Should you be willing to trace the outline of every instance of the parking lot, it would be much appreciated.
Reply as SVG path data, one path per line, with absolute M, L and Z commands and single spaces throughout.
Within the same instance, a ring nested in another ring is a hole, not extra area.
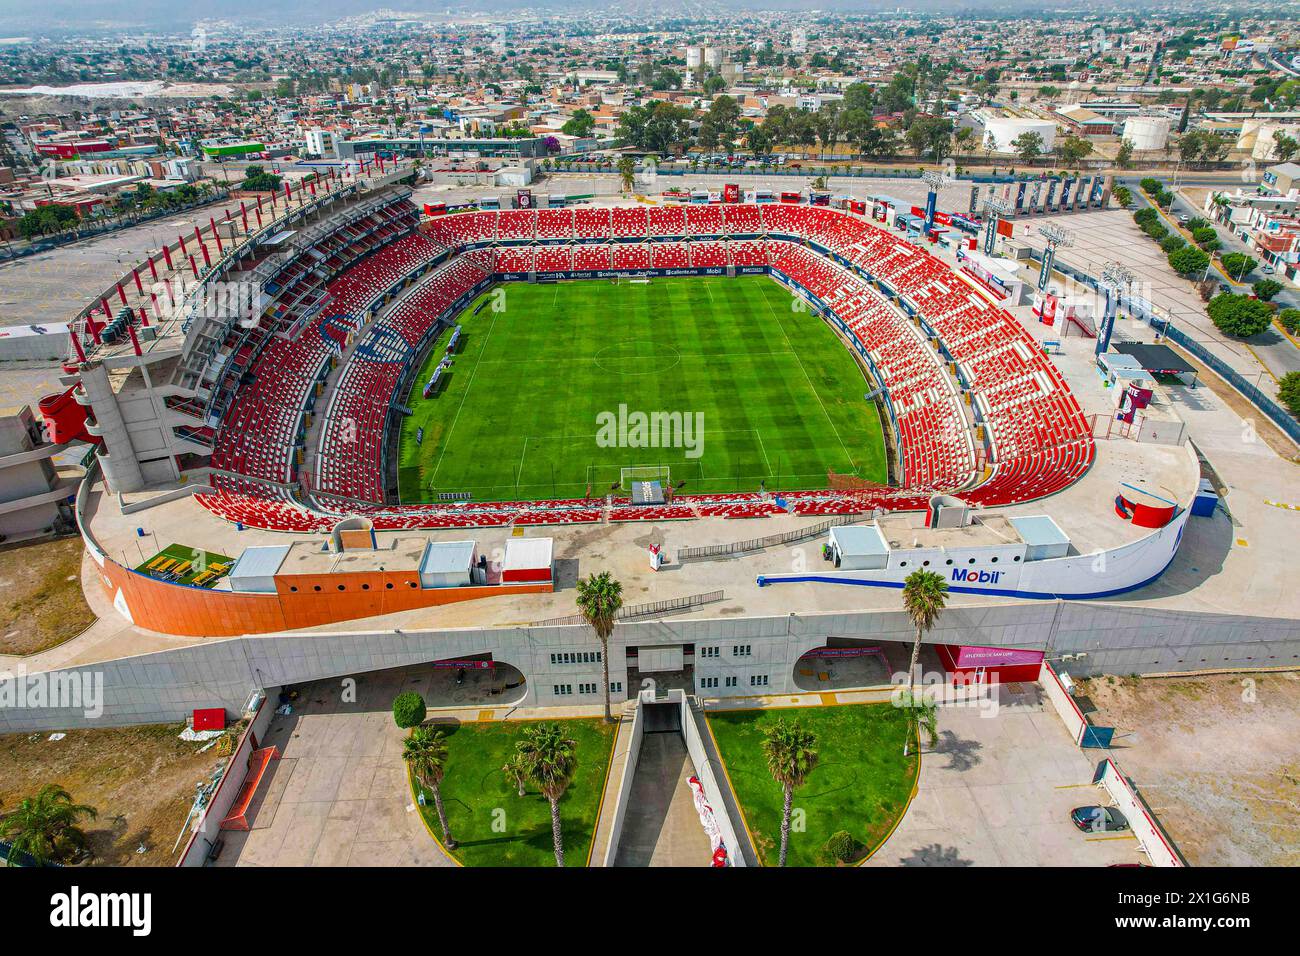
M 867 863 L 871 866 L 1104 866 L 1144 862 L 1146 858 L 1131 833 L 1083 833 L 1068 818 L 1073 807 L 1106 803 L 1106 792 L 1090 783 L 1100 752 L 1078 750 L 1036 684 L 1012 684 L 1001 687 L 996 716 L 981 716 L 980 710 L 965 706 L 942 707 L 939 716 L 940 741 L 937 749 L 925 751 L 917 794 L 897 830 Z

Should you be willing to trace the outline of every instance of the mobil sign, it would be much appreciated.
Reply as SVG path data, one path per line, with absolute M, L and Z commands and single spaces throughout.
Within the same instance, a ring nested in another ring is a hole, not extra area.
M 951 579 L 954 583 L 988 585 L 995 585 L 1001 580 L 1005 572 L 1001 571 L 995 571 L 973 568 L 954 568 L 951 573 Z

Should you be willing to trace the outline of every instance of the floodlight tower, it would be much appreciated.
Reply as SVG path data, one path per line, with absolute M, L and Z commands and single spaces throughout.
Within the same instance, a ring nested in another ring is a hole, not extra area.
M 926 171 L 922 173 L 922 178 L 928 188 L 924 220 L 924 230 L 927 237 L 933 227 L 937 203 L 938 190 L 945 182 L 944 174 L 933 171 Z
M 1011 205 L 1008 201 L 999 197 L 989 196 L 984 200 L 983 209 L 987 220 L 984 237 L 983 250 L 986 255 L 992 255 L 996 238 L 998 221 L 1010 211 Z
M 1037 227 L 1037 232 L 1046 240 L 1046 244 L 1037 288 L 1039 292 L 1046 292 L 1048 285 L 1057 248 L 1067 248 L 1073 245 L 1073 235 L 1066 229 L 1054 223 L 1046 223 Z
M 1102 290 L 1105 296 L 1105 308 L 1102 322 L 1099 326 L 1095 353 L 1100 356 L 1108 350 L 1122 289 L 1127 291 L 1136 279 L 1135 274 L 1125 266 L 1116 262 L 1111 262 L 1102 267 Z

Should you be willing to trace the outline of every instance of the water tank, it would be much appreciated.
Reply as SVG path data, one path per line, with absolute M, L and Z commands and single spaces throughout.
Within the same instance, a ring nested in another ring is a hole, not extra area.
M 1122 129 L 1122 139 L 1131 144 L 1134 150 L 1163 150 L 1167 144 L 1173 120 L 1166 116 L 1139 115 L 1126 119 Z

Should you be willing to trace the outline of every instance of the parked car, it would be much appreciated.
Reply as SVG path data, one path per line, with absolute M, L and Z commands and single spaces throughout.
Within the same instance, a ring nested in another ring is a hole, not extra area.
M 1275 274 L 1275 268 L 1270 265 L 1264 265 L 1261 270 L 1262 273 L 1266 275 L 1271 275 Z
M 1180 214 L 1177 218 L 1178 224 L 1187 224 L 1190 220 L 1190 216 L 1186 214 Z
M 1093 805 L 1089 806 L 1078 807 L 1071 811 L 1071 820 L 1078 829 L 1085 832 L 1109 832 L 1124 831 L 1129 829 L 1129 823 L 1122 813 L 1116 808 Z

